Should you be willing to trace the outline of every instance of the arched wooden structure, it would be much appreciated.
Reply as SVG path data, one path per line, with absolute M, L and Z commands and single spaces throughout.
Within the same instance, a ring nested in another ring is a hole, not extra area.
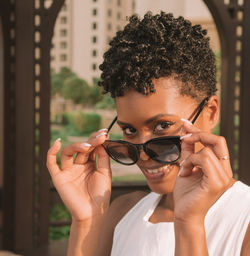
M 45 0 L 27 0 L 23 1 L 7 0 L 0 0 L 0 16 L 3 24 L 4 70 L 4 156 L 4 185 L 2 195 L 3 226 L 2 231 L 2 248 L 29 255 L 35 255 L 34 250 L 40 246 L 48 244 L 50 193 L 49 179 L 45 165 L 50 136 L 49 132 L 50 122 L 49 118 L 50 94 L 50 48 L 55 20 L 64 0 L 54 0 L 47 10 L 44 5 Z M 248 169 L 248 159 L 250 155 L 250 116 L 248 112 L 248 101 L 250 97 L 250 77 L 248 69 L 250 65 L 250 15 L 250 1 L 236 0 L 204 0 L 211 12 L 218 28 L 222 47 L 222 111 L 221 132 L 227 139 L 231 155 L 231 161 L 235 172 L 235 176 L 250 185 L 250 173 Z M 132 187 L 119 187 L 114 189 L 114 193 L 122 193 L 122 189 L 128 191 Z

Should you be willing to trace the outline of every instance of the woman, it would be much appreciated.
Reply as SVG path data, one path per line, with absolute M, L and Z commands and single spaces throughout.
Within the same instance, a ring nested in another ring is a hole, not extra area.
M 124 142 L 113 142 L 108 140 L 108 129 L 103 129 L 92 134 L 86 143 L 76 143 L 63 149 L 61 155 L 61 170 L 56 163 L 56 155 L 62 146 L 59 138 L 48 152 L 47 165 L 56 189 L 72 215 L 72 223 L 69 242 L 68 255 L 103 256 L 144 255 L 200 255 L 228 255 L 250 255 L 250 188 L 241 182 L 233 179 L 225 138 L 211 134 L 219 119 L 219 100 L 216 94 L 216 77 L 215 58 L 209 46 L 209 40 L 200 26 L 192 26 L 190 22 L 180 17 L 176 19 L 170 14 L 163 13 L 159 15 L 146 14 L 141 21 L 136 15 L 131 17 L 128 25 L 114 37 L 110 44 L 110 49 L 104 54 L 104 62 L 100 67 L 102 73 L 100 85 L 115 98 L 117 110 L 117 122 L 123 130 Z M 116 198 L 109 207 L 111 188 L 111 174 L 109 156 L 123 164 L 137 164 L 146 178 L 152 193 L 146 193 L 138 191 Z

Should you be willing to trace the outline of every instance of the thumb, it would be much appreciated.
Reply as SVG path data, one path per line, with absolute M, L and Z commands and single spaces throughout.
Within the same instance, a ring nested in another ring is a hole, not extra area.
M 47 167 L 50 173 L 51 177 L 56 175 L 56 174 L 60 172 L 60 169 L 57 163 L 57 154 L 60 150 L 61 146 L 61 140 L 60 138 L 56 140 L 52 146 L 48 151 L 47 156 Z

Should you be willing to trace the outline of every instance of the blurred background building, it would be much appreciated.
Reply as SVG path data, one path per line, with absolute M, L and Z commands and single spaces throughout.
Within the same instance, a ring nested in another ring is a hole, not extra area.
M 60 12 L 56 22 L 51 53 L 51 66 L 52 72 L 58 72 L 61 67 L 68 67 L 80 77 L 91 83 L 93 79 L 100 76 L 99 66 L 102 62 L 103 54 L 108 47 L 108 43 L 118 30 L 122 29 L 127 22 L 129 16 L 136 12 L 141 17 L 149 10 L 156 14 L 162 10 L 166 12 L 172 12 L 176 18 L 181 15 L 190 20 L 195 24 L 201 24 L 206 28 L 211 39 L 211 46 L 215 52 L 219 52 L 219 41 L 215 24 L 211 15 L 205 4 L 200 0 L 192 0 L 192 6 L 188 0 L 157 0 L 153 1 L 149 0 L 90 0 L 86 1 L 78 0 L 66 0 Z
M 68 67 L 80 77 L 91 83 L 93 79 L 100 76 L 99 66 L 102 61 L 102 57 L 105 50 L 107 49 L 110 39 L 115 35 L 116 31 L 121 29 L 126 23 L 126 17 L 130 16 L 135 10 L 135 0 L 91 0 L 87 1 L 77 0 L 66 0 L 56 22 L 51 53 L 51 68 L 53 72 L 58 72 L 61 67 Z

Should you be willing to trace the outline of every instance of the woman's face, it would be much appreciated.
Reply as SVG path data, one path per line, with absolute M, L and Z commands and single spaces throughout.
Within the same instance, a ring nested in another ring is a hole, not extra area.
M 171 78 L 161 78 L 153 81 L 156 92 L 148 95 L 144 95 L 133 90 L 127 92 L 124 96 L 116 98 L 116 102 L 118 119 L 117 123 L 120 125 L 123 131 L 124 140 L 137 144 L 145 142 L 153 138 L 172 135 L 182 135 L 181 123 L 180 118 L 190 119 L 199 104 L 196 100 L 188 96 L 183 96 L 179 94 L 177 87 L 177 81 Z M 174 187 L 175 181 L 179 168 L 179 162 L 171 165 L 162 164 L 152 160 L 146 155 L 144 151 L 141 151 L 139 160 L 137 164 L 145 176 L 148 184 L 152 191 L 160 194 L 164 194 L 172 192 Z M 210 131 L 211 129 L 206 113 L 206 106 L 196 121 L 195 125 L 204 131 Z M 152 170 L 159 173 L 156 174 L 152 173 Z

